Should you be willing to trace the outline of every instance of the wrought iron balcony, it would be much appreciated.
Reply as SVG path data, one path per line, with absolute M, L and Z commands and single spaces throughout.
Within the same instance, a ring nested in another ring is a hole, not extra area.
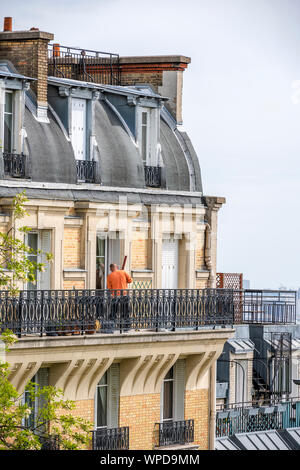
M 233 306 L 232 295 L 212 289 L 202 290 L 182 290 L 148 289 L 128 290 L 122 289 L 122 291 L 99 290 L 39 291 L 21 291 L 17 297 L 11 297 L 7 291 L 0 291 L 0 331 L 9 328 L 20 337 L 26 335 L 52 336 L 78 334 L 107 333 L 128 331 L 129 329 L 158 331 L 162 329 L 173 331 L 179 328 L 198 329 L 204 326 L 229 325 L 233 323 Z
M 40 436 L 39 438 L 41 445 L 41 450 L 60 450 L 60 440 L 59 436 Z
M 96 162 L 94 161 L 80 160 L 76 160 L 77 177 L 77 181 L 80 182 L 93 183 L 95 182 Z
M 156 425 L 158 428 L 158 446 L 162 447 L 174 445 L 185 445 L 194 442 L 194 420 L 187 420 L 183 421 L 168 421 L 161 423 L 157 423 Z
M 57 77 L 83 81 L 88 82 L 93 82 L 101 84 L 120 85 L 120 74 L 119 55 L 110 53 L 62 46 L 58 44 L 51 44 L 48 48 L 48 75 Z
M 129 427 L 122 427 L 120 428 L 113 428 L 111 429 L 107 428 L 103 428 L 92 431 L 92 446 L 93 450 L 129 450 Z
M 257 402 L 255 403 L 233 404 L 227 407 L 219 406 L 216 416 L 216 437 L 220 437 L 231 436 L 235 434 L 263 431 L 275 429 L 276 430 L 291 428 L 300 426 L 300 402 L 299 398 L 282 401 L 264 401 L 264 406 Z
M 161 167 L 157 166 L 145 166 L 145 180 L 146 186 L 156 188 L 160 188 L 161 186 Z
M 3 154 L 4 166 L 4 171 L 5 175 L 15 178 L 25 178 L 25 167 L 26 157 L 24 154 L 20 154 L 8 153 L 4 152 Z
M 256 300 L 251 304 L 247 300 L 241 291 L 236 291 L 221 289 L 128 289 L 116 290 L 73 290 L 21 291 L 16 297 L 12 297 L 7 291 L 0 291 L 0 328 L 9 328 L 19 335 L 55 335 L 105 333 L 117 331 L 122 332 L 129 329 L 158 331 L 163 328 L 174 332 L 177 328 L 197 329 L 208 326 L 231 325 L 243 322 L 239 316 L 236 317 L 236 295 L 239 294 L 238 307 L 239 311 L 247 312 L 244 323 L 269 321 L 280 322 L 291 322 L 295 320 L 295 304 L 286 303 L 287 312 L 281 312 L 284 305 L 280 305 L 280 316 L 263 317 L 259 316 L 249 317 L 250 310 L 256 312 Z

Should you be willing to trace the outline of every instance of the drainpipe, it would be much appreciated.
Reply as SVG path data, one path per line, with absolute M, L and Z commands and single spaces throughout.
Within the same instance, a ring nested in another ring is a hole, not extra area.
M 212 289 L 215 285 L 215 277 L 213 271 L 212 263 L 211 244 L 211 227 L 206 221 L 205 240 L 205 264 L 209 272 L 208 287 Z
M 209 428 L 209 450 L 215 450 L 215 437 L 216 415 L 216 361 L 214 361 L 210 369 L 210 405 Z

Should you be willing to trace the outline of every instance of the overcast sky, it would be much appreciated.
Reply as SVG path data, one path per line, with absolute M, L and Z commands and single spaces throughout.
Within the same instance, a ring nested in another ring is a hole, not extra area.
M 244 272 L 244 279 L 250 279 L 252 288 L 277 288 L 281 285 L 293 288 L 300 287 L 300 219 L 299 215 L 300 185 L 300 0 L 59 0 L 11 0 L 0 4 L 1 17 L 14 16 L 14 30 L 36 27 L 55 34 L 55 41 L 65 45 L 76 46 L 128 55 L 182 54 L 192 57 L 192 63 L 184 74 L 184 126 L 191 138 L 200 160 L 205 195 L 226 196 L 227 203 L 219 213 L 218 270 L 222 272 Z

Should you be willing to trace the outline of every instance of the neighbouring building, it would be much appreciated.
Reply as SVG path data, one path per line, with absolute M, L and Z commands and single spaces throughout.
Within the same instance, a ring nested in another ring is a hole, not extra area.
M 217 375 L 216 396 L 217 408 L 216 431 L 216 449 L 223 450 L 263 450 L 300 449 L 300 329 L 296 322 L 297 314 L 297 292 L 282 290 L 275 291 L 242 289 L 238 290 L 243 278 L 242 274 L 221 273 L 216 276 L 224 291 L 234 288 L 235 334 L 225 344 L 224 349 L 217 362 Z
M 217 307 L 216 273 L 217 217 L 225 198 L 203 195 L 199 161 L 188 136 L 182 126 L 182 92 L 184 72 L 191 60 L 184 56 L 122 57 L 52 44 L 53 34 L 33 29 L 14 32 L 9 17 L 0 36 L 0 223 L 2 232 L 12 227 L 11 208 L 12 198 L 21 191 L 26 190 L 28 216 L 14 226 L 27 225 L 30 229 L 25 240 L 30 247 L 53 253 L 54 259 L 44 272 L 37 275 L 37 283 L 21 286 L 20 296 L 13 304 L 3 292 L 1 299 L 1 325 L 11 328 L 20 338 L 8 354 L 11 371 L 10 379 L 21 394 L 29 380 L 60 387 L 66 398 L 75 400 L 77 414 L 90 420 L 94 427 L 94 448 L 147 449 L 172 446 L 214 449 L 215 427 L 216 364 L 225 342 L 233 336 L 232 298 L 224 296 L 221 312 Z M 133 278 L 132 288 L 125 295 L 113 296 L 106 290 L 106 279 L 111 261 L 121 265 L 126 256 L 126 269 Z M 43 254 L 33 259 L 43 262 Z

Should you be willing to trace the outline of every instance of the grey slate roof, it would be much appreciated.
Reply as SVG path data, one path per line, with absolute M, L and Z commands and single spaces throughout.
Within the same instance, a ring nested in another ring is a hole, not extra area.
M 36 98 L 30 89 L 26 94 L 26 104 L 24 124 L 26 133 L 24 152 L 27 156 L 27 173 L 33 182 L 46 182 L 72 184 L 76 184 L 76 162 L 71 142 L 64 127 L 68 124 L 59 114 L 54 102 L 49 106 L 48 113 L 49 124 L 36 119 Z M 95 124 L 94 129 L 98 150 L 95 156 L 98 161 L 99 172 L 102 186 L 126 188 L 145 188 L 145 179 L 143 162 L 138 148 L 133 136 L 122 120 L 118 112 L 114 112 L 114 105 L 109 106 L 105 100 L 98 99 L 95 103 Z M 162 158 L 164 167 L 163 174 L 166 184 L 166 190 L 194 192 L 202 193 L 201 173 L 197 156 L 187 135 L 183 130 L 178 129 L 172 117 L 164 107 L 161 111 L 161 144 Z M 108 95 L 112 93 L 137 96 L 163 100 L 168 99 L 157 94 L 148 86 L 129 87 L 104 85 L 54 77 L 49 77 L 49 85 L 87 88 L 101 90 Z M 195 203 L 202 203 L 197 196 L 186 196 L 182 197 L 169 195 L 156 197 L 152 194 L 145 194 L 141 196 L 130 196 L 132 200 L 147 203 L 178 203 L 184 201 L 191 204 L 191 197 Z M 71 191 L 70 199 L 77 200 L 77 196 L 86 200 L 108 200 L 108 192 L 102 193 L 95 191 L 91 185 L 86 191 L 78 193 Z M 0 64 L 0 77 L 5 75 L 17 79 L 28 79 L 22 75 L 18 74 L 13 65 L 6 61 Z M 46 189 L 41 197 L 51 194 L 53 198 L 57 197 L 64 199 L 68 197 L 68 191 Z M 37 195 L 41 190 L 33 189 L 31 195 Z M 5 191 L 3 185 L 0 191 L 3 197 Z
M 117 116 L 105 102 L 98 100 L 95 104 L 95 127 L 96 139 L 98 143 L 100 156 L 99 160 L 101 179 L 102 184 L 106 186 L 132 187 L 141 188 L 145 187 L 144 175 L 144 171 L 141 157 L 137 148 L 124 128 Z
M 291 429 L 261 431 L 239 434 L 235 434 L 234 436 L 217 438 L 215 444 L 215 449 L 218 450 L 255 450 L 253 451 L 262 450 L 266 451 L 269 450 L 300 450 L 300 428 L 289 428 Z
M 31 170 L 31 177 L 32 181 L 38 181 L 62 183 L 76 183 L 76 165 L 73 150 L 70 142 L 66 138 L 53 115 L 48 110 L 48 116 L 50 123 L 42 123 L 37 121 L 29 109 L 26 106 L 25 113 L 25 127 L 27 135 L 26 143 L 28 147 Z

